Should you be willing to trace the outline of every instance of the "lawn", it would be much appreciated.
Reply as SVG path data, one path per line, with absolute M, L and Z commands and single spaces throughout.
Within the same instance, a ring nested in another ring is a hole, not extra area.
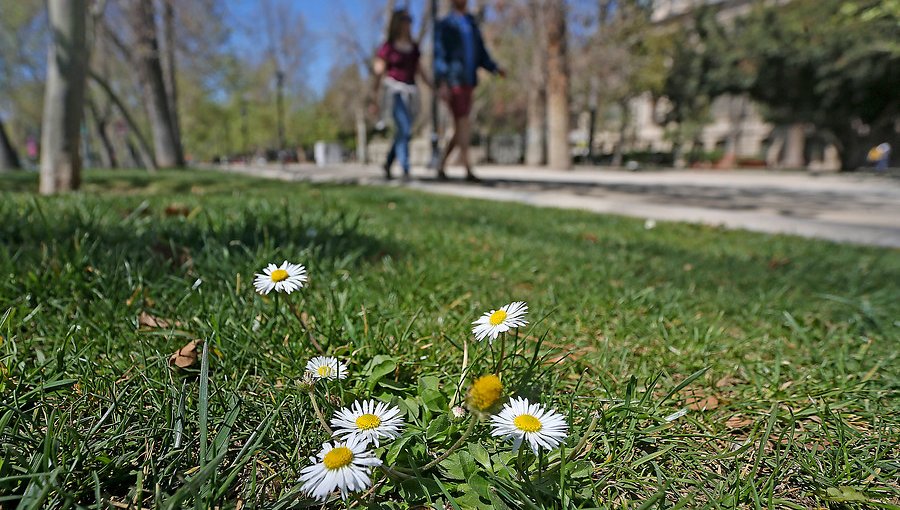
M 272 182 L 205 172 L 89 172 L 82 192 L 61 198 L 37 198 L 33 174 L 0 177 L 0 508 L 320 507 L 301 492 L 300 472 L 328 438 L 316 419 L 303 376 L 307 360 L 318 354 L 313 342 L 348 364 L 350 378 L 316 385 L 317 401 L 326 415 L 358 398 L 376 398 L 399 406 L 407 423 L 403 437 L 375 451 L 386 464 L 413 472 L 412 477 L 390 478 L 375 470 L 375 490 L 325 506 L 365 508 L 759 508 L 897 508 L 900 503 L 900 252 L 664 222 L 650 229 L 637 219 L 434 196 L 401 189 Z M 562 413 L 571 427 L 562 452 L 514 457 L 509 442 L 489 437 L 489 422 L 476 422 L 473 435 L 438 466 L 422 469 L 454 444 L 475 415 L 452 420 L 449 406 L 460 402 L 475 376 L 495 372 L 499 364 L 506 395 L 526 396 Z M 530 324 L 491 346 L 474 341 L 471 323 L 484 313 L 514 300 L 528 301 Z M 255 272 L 286 259 L 308 267 L 309 284 L 290 297 L 256 294 L 252 284 Z M 184 370 L 170 364 L 170 356 L 195 338 L 203 341 L 198 362 L 188 355 Z M 468 350 L 467 372 L 461 373 L 464 344 Z

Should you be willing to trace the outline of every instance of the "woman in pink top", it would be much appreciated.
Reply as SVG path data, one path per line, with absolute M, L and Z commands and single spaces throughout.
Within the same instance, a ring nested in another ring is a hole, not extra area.
M 379 49 L 373 66 L 375 75 L 374 90 L 376 96 L 383 82 L 385 88 L 384 93 L 383 113 L 392 115 L 395 127 L 394 141 L 384 166 L 386 179 L 391 179 L 391 167 L 395 159 L 399 160 L 403 173 L 404 179 L 408 179 L 410 170 L 409 145 L 414 119 L 419 107 L 419 98 L 415 81 L 416 75 L 420 76 L 425 84 L 431 85 L 420 64 L 420 53 L 418 47 L 411 34 L 412 18 L 406 9 L 400 9 L 393 12 L 389 26 L 387 40 Z

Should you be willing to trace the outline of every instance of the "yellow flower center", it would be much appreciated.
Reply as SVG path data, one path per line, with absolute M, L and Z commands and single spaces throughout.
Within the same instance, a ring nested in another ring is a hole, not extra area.
M 489 319 L 490 325 L 496 326 L 502 323 L 507 317 L 507 313 L 503 310 L 497 310 L 490 315 Z
M 318 367 L 317 372 L 319 376 L 324 377 L 328 377 L 331 375 L 332 369 L 330 366 L 326 365 L 321 365 L 323 366 Z
M 475 380 L 469 393 L 469 401 L 471 406 L 478 411 L 486 411 L 495 405 L 500 398 L 503 390 L 503 386 L 498 376 L 492 374 L 481 377 Z
M 349 448 L 343 446 L 334 448 L 327 453 L 326 454 L 323 459 L 323 463 L 327 469 L 332 470 L 338 469 L 349 465 L 353 459 L 353 453 Z
M 514 417 L 513 422 L 514 426 L 527 433 L 540 431 L 542 427 L 541 421 L 531 415 L 525 414 Z
M 355 422 L 358 428 L 362 430 L 368 430 L 373 429 L 377 427 L 382 423 L 379 417 L 373 414 L 363 414 L 356 419 Z
M 273 282 L 279 282 L 287 279 L 289 275 L 287 271 L 283 269 L 277 269 L 271 272 L 270 277 Z

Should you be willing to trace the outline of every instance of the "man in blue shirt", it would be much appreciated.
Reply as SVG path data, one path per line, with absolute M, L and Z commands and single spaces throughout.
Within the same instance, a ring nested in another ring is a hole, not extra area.
M 435 79 L 440 97 L 447 103 L 454 117 L 454 134 L 441 160 L 438 170 L 438 178 L 446 179 L 444 168 L 454 147 L 459 148 L 461 161 L 466 168 L 467 180 L 477 181 L 469 161 L 468 151 L 471 134 L 470 115 L 473 91 L 478 82 L 477 71 L 480 67 L 502 77 L 506 75 L 491 58 L 485 47 L 482 35 L 472 15 L 467 12 L 467 0 L 452 0 L 452 12 L 437 24 L 435 30 Z

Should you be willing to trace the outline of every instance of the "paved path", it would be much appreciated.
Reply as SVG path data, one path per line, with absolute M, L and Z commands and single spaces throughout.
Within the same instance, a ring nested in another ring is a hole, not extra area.
M 628 172 L 603 168 L 581 168 L 570 171 L 557 171 L 534 167 L 484 166 L 476 171 L 484 182 L 477 184 L 463 182 L 459 169 L 450 169 L 450 181 L 436 181 L 429 170 L 416 168 L 413 172 L 415 179 L 407 183 L 384 180 L 380 168 L 373 166 L 343 165 L 320 168 L 312 165 L 235 165 L 218 167 L 222 170 L 285 180 L 403 186 L 428 192 L 503 201 L 514 201 L 539 206 L 581 209 L 601 213 L 619 214 L 663 221 L 684 221 L 771 233 L 784 233 L 861 244 L 900 247 L 900 179 L 866 174 L 822 174 L 755 171 L 679 170 Z

